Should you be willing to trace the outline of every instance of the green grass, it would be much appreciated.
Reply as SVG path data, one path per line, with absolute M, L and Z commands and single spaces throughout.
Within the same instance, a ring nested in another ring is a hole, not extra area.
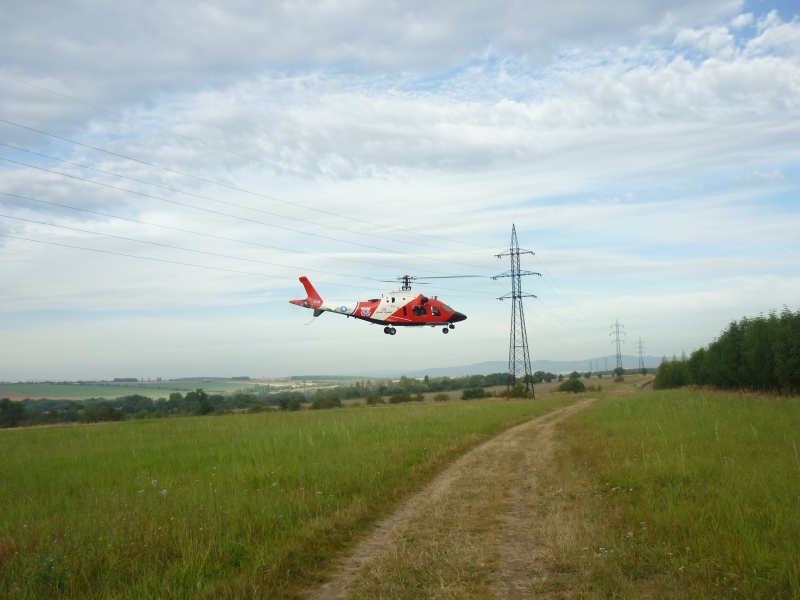
M 464 403 L 138 421 L 0 432 L 0 597 L 33 599 L 47 597 L 96 598 L 168 597 L 185 598 L 295 597 L 301 587 L 319 579 L 333 556 L 410 492 L 422 485 L 458 454 L 501 428 L 572 401 L 564 397 L 532 401 L 479 401 Z
M 581 526 L 592 520 L 596 528 L 583 536 L 572 550 L 571 561 L 590 575 L 581 579 L 583 589 L 591 589 L 601 597 L 762 598 L 800 598 L 800 401 L 760 398 L 682 390 L 609 398 L 567 423 L 563 430 L 566 452 L 560 455 L 558 469 L 565 474 L 574 509 L 582 511 Z

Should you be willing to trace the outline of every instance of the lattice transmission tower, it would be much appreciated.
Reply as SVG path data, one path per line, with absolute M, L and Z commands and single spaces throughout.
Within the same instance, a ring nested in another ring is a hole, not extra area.
M 535 295 L 523 292 L 521 281 L 522 276 L 536 275 L 541 277 L 540 273 L 522 270 L 520 264 L 520 255 L 525 254 L 535 254 L 531 251 L 519 249 L 515 227 L 512 223 L 512 232 L 510 248 L 496 257 L 510 256 L 511 269 L 491 278 L 495 280 L 505 277 L 511 278 L 512 287 L 511 292 L 499 298 L 500 300 L 511 299 L 512 303 L 507 384 L 507 393 L 519 383 L 524 384 L 527 397 L 535 397 L 533 385 L 533 376 L 528 345 L 523 306 L 523 297 L 536 298 Z
M 615 344 L 616 350 L 616 369 L 622 369 L 622 361 L 621 348 L 620 343 L 624 343 L 624 340 L 620 340 L 620 334 L 625 335 L 627 334 L 623 331 L 620 331 L 620 328 L 624 328 L 624 325 L 618 323 L 618 319 L 611 327 L 614 331 L 608 334 L 616 337 L 610 341 Z
M 639 360 L 639 367 L 640 373 L 644 371 L 643 353 L 646 349 L 643 344 L 640 337 L 639 338 L 637 345 L 638 356 Z

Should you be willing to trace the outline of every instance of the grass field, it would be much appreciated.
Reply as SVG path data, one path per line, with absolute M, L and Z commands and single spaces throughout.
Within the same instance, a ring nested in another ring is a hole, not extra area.
M 624 388 L 609 391 L 604 400 L 562 426 L 561 451 L 547 473 L 542 473 L 541 522 L 552 519 L 562 541 L 549 547 L 551 578 L 542 584 L 543 591 L 575 593 L 563 597 L 756 598 L 800 598 L 800 401 L 685 390 L 618 395 Z
M 569 402 L 567 397 L 530 401 L 480 401 L 426 405 L 138 421 L 0 432 L 0 597 L 33 599 L 47 597 L 92 598 L 162 597 L 179 598 L 290 598 L 321 576 L 332 557 L 410 492 L 418 488 L 457 455 L 502 428 Z

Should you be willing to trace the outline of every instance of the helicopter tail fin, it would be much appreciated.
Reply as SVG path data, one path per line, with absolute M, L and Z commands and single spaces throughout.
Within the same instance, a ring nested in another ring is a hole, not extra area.
M 299 278 L 300 281 L 303 285 L 307 294 L 309 300 L 315 300 L 322 304 L 322 299 L 311 283 L 307 277 L 304 276 Z
M 307 295 L 306 299 L 299 300 L 290 300 L 289 302 L 293 304 L 307 308 L 311 308 L 315 309 L 315 316 L 317 316 L 317 310 L 324 302 L 306 276 L 298 278 L 305 288 Z

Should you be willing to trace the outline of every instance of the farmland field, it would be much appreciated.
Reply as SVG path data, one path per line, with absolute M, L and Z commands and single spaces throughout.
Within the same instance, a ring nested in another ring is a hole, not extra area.
M 160 397 L 168 398 L 169 394 L 176 391 L 183 393 L 203 387 L 208 393 L 224 393 L 252 387 L 257 382 L 251 381 L 199 381 L 166 381 L 158 382 L 91 384 L 83 385 L 79 384 L 31 383 L 0 384 L 0 398 L 8 397 L 14 400 L 20 400 L 26 398 L 37 399 L 42 398 L 80 400 L 91 398 L 105 398 L 109 399 L 134 394 L 139 394 L 156 399 Z M 278 389 L 273 384 L 272 389 Z
M 424 405 L 138 421 L 22 430 L 3 430 L 0 440 L 0 597 L 17 598 L 67 597 L 74 598 L 143 597 L 197 598 L 294 597 L 300 588 L 320 578 L 333 556 L 459 454 L 501 429 L 572 401 L 564 396 L 532 401 L 480 401 Z

